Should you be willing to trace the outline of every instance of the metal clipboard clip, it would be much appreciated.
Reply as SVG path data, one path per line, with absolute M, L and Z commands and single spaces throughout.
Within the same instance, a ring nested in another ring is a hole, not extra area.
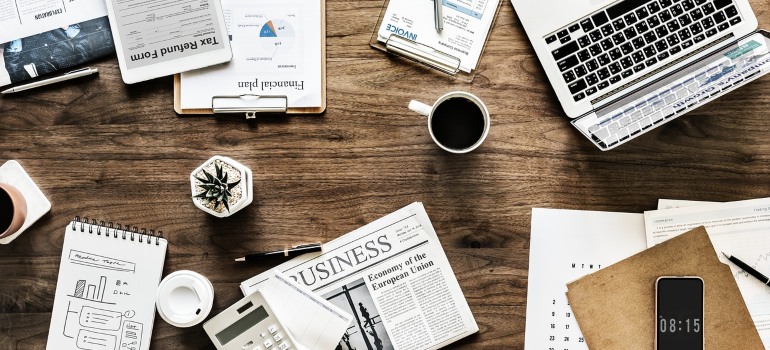
M 287 113 L 288 107 L 288 100 L 287 96 L 279 96 L 281 95 L 272 96 L 248 94 L 233 96 L 212 96 L 212 109 L 214 113 L 245 113 L 246 119 L 255 119 L 257 113 Z
M 397 35 L 391 34 L 385 43 L 385 47 L 388 52 L 391 52 L 410 59 L 424 64 L 433 68 L 451 75 L 456 75 L 460 69 L 461 60 L 457 57 L 441 52 L 429 46 L 401 37 Z

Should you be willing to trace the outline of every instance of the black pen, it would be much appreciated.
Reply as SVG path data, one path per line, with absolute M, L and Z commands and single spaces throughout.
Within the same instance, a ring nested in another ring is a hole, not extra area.
M 722 251 L 722 254 L 735 264 L 746 272 L 759 280 L 766 285 L 770 285 L 770 279 L 764 275 L 737 258 L 733 256 L 729 256 Z
M 307 253 L 314 252 L 318 252 L 322 250 L 322 243 L 311 243 L 313 244 L 300 245 L 288 248 L 278 251 L 268 252 L 249 254 L 241 258 L 235 259 L 235 261 L 241 261 L 250 262 L 266 260 L 271 258 L 284 257 L 295 257 Z

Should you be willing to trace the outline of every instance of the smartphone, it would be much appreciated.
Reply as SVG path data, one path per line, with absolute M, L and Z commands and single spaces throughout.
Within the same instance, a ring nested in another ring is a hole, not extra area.
M 686 276 L 665 276 L 657 279 L 656 284 L 656 338 L 655 342 L 657 350 L 704 350 L 704 322 L 703 318 L 704 306 L 704 282 L 700 277 Z

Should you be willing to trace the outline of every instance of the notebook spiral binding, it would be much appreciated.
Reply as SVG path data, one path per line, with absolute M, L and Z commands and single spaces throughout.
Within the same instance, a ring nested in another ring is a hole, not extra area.
M 122 226 L 118 223 L 99 221 L 92 219 L 89 223 L 89 218 L 76 216 L 71 223 L 71 229 L 76 230 L 79 223 L 80 232 L 86 232 L 99 236 L 103 235 L 108 239 L 111 233 L 113 238 L 120 238 L 132 241 L 139 240 L 137 242 L 151 244 L 154 237 L 155 239 L 155 244 L 159 246 L 159 242 L 163 237 L 163 232 L 159 230 L 156 236 L 155 229 L 150 229 L 149 234 L 145 228 L 139 229 L 139 227 L 126 225 Z

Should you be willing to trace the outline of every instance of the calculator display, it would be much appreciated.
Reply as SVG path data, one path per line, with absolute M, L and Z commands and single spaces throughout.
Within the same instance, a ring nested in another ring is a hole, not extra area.
M 262 321 L 269 317 L 268 313 L 263 306 L 260 306 L 249 313 L 231 325 L 215 335 L 218 341 L 223 345 L 228 343 Z

